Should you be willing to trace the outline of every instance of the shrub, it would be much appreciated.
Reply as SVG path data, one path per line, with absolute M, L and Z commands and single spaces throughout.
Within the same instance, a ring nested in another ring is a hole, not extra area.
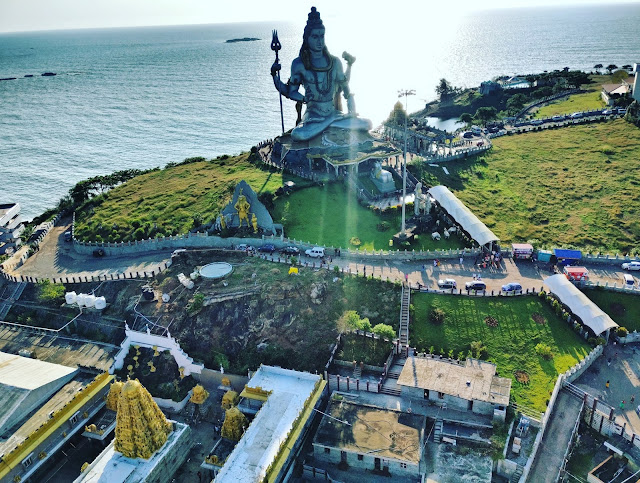
M 351 245 L 356 246 L 360 246 L 361 244 L 361 240 L 357 237 L 352 237 L 349 242 Z
M 472 341 L 470 344 L 470 351 L 476 359 L 480 359 L 484 356 L 486 355 L 486 346 L 481 342 L 483 341 Z
M 549 345 L 541 343 L 539 343 L 535 346 L 535 350 L 537 354 L 547 360 L 553 358 L 553 354 L 551 349 Z
M 373 333 L 385 338 L 392 340 L 396 338 L 396 333 L 394 329 L 389 325 L 380 323 L 372 328 Z M 367 321 L 368 323 L 368 318 Z
M 443 323 L 445 319 L 446 315 L 445 311 L 443 309 L 439 308 L 432 308 L 432 309 L 429 314 L 428 318 L 431 323 L 439 325 Z
M 618 327 L 616 334 L 619 337 L 626 337 L 628 334 L 628 330 L 624 327 Z
M 187 307 L 187 312 L 191 315 L 192 315 L 198 312 L 203 306 L 204 299 L 204 295 L 201 293 L 198 293 L 194 294 L 193 300 Z
M 376 229 L 381 232 L 384 232 L 390 229 L 390 223 L 386 221 L 382 221 L 376 225 Z
M 64 285 L 57 283 L 56 284 L 52 283 L 48 280 L 42 280 L 38 282 L 38 298 L 41 302 L 50 304 L 61 303 L 64 298 L 65 293 L 65 289 Z

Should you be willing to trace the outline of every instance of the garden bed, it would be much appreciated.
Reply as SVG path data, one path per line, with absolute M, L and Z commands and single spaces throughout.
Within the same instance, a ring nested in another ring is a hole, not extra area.
M 362 362 L 366 365 L 382 367 L 386 361 L 392 348 L 391 342 L 355 334 L 347 334 L 342 337 L 341 347 L 336 355 L 337 359 L 345 361 L 355 361 L 358 363 Z

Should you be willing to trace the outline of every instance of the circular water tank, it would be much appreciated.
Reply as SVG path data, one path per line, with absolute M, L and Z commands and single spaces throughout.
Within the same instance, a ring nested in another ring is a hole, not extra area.
M 77 306 L 83 307 L 87 305 L 87 301 L 86 300 L 87 295 L 80 293 L 82 294 L 78 294 L 76 298 L 76 303 L 79 305 Z
M 67 292 L 65 295 L 65 300 L 67 304 L 72 304 L 76 303 L 76 301 L 77 295 L 75 291 L 71 291 L 73 292 Z
M 165 304 L 166 303 L 170 301 L 170 295 L 166 293 L 163 293 L 162 296 L 162 300 Z
M 91 294 L 87 294 L 85 299 L 87 308 L 88 307 L 94 307 L 96 298 L 95 295 Z
M 96 297 L 94 305 L 96 309 L 102 310 L 103 309 L 106 307 L 106 301 L 105 297 L 101 296 L 100 297 Z
M 215 262 L 206 265 L 200 268 L 200 275 L 205 278 L 214 279 L 218 279 L 222 278 L 230 273 L 233 269 L 232 265 L 228 263 L 224 262 Z

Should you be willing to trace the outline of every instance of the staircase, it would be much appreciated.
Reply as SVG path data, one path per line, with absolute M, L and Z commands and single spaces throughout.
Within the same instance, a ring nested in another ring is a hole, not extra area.
M 395 396 L 400 396 L 401 394 L 401 390 L 397 389 L 390 388 L 383 385 L 380 391 L 381 394 L 385 394 Z
M 409 330 L 409 317 L 410 295 L 410 288 L 403 286 L 402 289 L 401 301 L 401 305 L 399 331 L 399 341 L 402 346 L 408 346 Z
M 15 301 L 19 299 L 27 285 L 25 281 L 17 284 L 12 293 L 6 300 L 5 302 L 0 302 L 0 321 L 4 320 L 12 306 Z
M 360 365 L 358 364 L 356 364 L 352 376 L 354 380 L 356 379 L 360 379 L 362 371 Z
M 443 420 L 441 419 L 436 419 L 434 426 L 434 442 L 437 443 L 441 443 L 442 439 L 443 424 Z
M 510 483 L 518 483 L 522 475 L 524 470 L 523 466 L 519 465 L 518 464 L 516 470 L 510 479 Z

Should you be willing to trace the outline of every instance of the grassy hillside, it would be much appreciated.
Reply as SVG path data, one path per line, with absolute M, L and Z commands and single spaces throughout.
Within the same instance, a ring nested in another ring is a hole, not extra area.
M 188 232 L 193 226 L 196 217 L 206 224 L 215 218 L 230 199 L 236 184 L 243 179 L 258 193 L 273 192 L 286 181 L 292 179 L 297 183 L 306 181 L 289 175 L 260 169 L 249 161 L 249 155 L 245 153 L 235 157 L 221 157 L 213 160 L 179 165 L 139 176 L 121 185 L 92 201 L 87 207 L 76 214 L 76 237 L 87 240 L 123 241 Z
M 640 173 L 640 130 L 622 119 L 609 122 L 577 126 L 498 138 L 494 140 L 494 148 L 483 158 L 448 164 L 449 175 L 445 175 L 441 169 L 422 166 L 423 176 L 430 184 L 441 183 L 450 187 L 462 201 L 506 243 L 537 240 L 537 245 L 576 247 L 595 251 L 626 252 L 638 250 L 640 239 Z

